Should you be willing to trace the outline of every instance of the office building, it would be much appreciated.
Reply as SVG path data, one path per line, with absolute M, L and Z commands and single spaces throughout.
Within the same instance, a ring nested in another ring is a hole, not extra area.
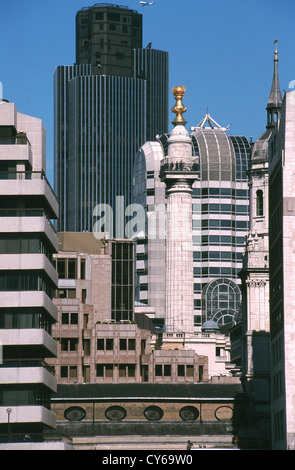
M 239 321 L 241 296 L 239 272 L 242 266 L 245 237 L 248 232 L 249 222 L 249 197 L 247 173 L 251 150 L 250 144 L 245 137 L 227 135 L 228 128 L 222 127 L 207 113 L 198 126 L 191 128 L 190 143 L 191 162 L 196 170 L 196 179 L 192 186 L 192 227 L 193 283 L 191 295 L 194 303 L 193 319 L 188 320 L 200 331 L 202 324 L 207 321 L 213 321 L 222 328 Z M 134 172 L 134 199 L 146 209 L 146 222 L 137 238 L 136 251 L 137 263 L 136 298 L 142 302 L 155 308 L 159 323 L 161 318 L 165 320 L 167 306 L 165 297 L 166 285 L 166 229 L 165 222 L 167 198 L 165 184 L 159 177 L 161 166 L 168 154 L 170 136 L 164 133 L 156 141 L 144 143 L 137 155 Z M 179 166 L 184 174 L 186 163 L 182 161 Z M 182 154 L 179 159 L 183 161 Z
M 0 366 L 0 442 L 12 442 L 28 440 L 33 443 L 43 441 L 43 431 L 55 427 L 55 415 L 51 410 L 51 395 L 56 392 L 56 380 L 45 358 L 55 357 L 57 350 L 56 344 L 52 337 L 52 326 L 57 319 L 57 310 L 52 300 L 54 291 L 57 286 L 57 274 L 53 266 L 53 255 L 59 249 L 56 233 L 51 220 L 58 218 L 58 203 L 45 175 L 46 162 L 45 145 L 45 130 L 41 120 L 18 112 L 14 104 L 1 99 L 0 104 L 0 198 L 1 202 L 0 251 L 0 288 L 1 294 L 0 317 L 0 342 L 2 350 L 2 360 Z
M 58 320 L 52 332 L 57 344 L 57 358 L 50 360 L 50 365 L 54 367 L 57 383 L 131 383 L 150 382 L 183 383 L 208 380 L 208 358 L 190 351 L 185 351 L 179 343 L 173 350 L 162 350 L 158 335 L 152 321 L 154 312 L 139 305 L 134 306 L 134 242 L 126 239 L 97 240 L 92 233 L 77 233 L 65 232 L 58 233 L 59 243 L 59 252 L 54 255 L 54 263 L 58 272 L 58 287 L 54 301 L 58 311 Z
M 295 234 L 294 215 L 294 182 L 295 174 L 294 170 L 295 152 L 295 91 L 287 91 L 284 96 L 281 108 L 281 115 L 271 137 L 269 144 L 269 267 L 270 293 L 270 358 L 271 374 L 270 378 L 271 394 L 272 442 L 272 449 L 294 450 L 295 446 L 294 411 L 294 392 L 295 388 L 294 377 L 294 272 L 294 238 Z
M 119 5 L 96 4 L 77 13 L 76 22 L 76 64 L 71 66 L 60 66 L 56 68 L 54 76 L 55 150 L 55 189 L 60 205 L 59 231 L 103 231 L 108 233 L 110 237 L 125 238 L 125 211 L 132 201 L 132 185 L 134 158 L 139 147 L 148 139 L 154 139 L 157 132 L 166 133 L 168 126 L 168 53 L 152 49 L 150 45 L 142 48 L 142 15 Z M 100 217 L 103 210 L 102 205 L 107 205 L 112 211 L 105 224 L 100 223 Z

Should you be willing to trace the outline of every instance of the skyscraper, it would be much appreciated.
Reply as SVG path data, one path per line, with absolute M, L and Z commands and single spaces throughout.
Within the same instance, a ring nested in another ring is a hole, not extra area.
M 109 235 L 123 237 L 125 233 L 117 233 L 119 227 L 125 226 L 125 210 L 132 200 L 132 182 L 134 158 L 137 150 L 147 139 L 154 138 L 159 131 L 167 133 L 168 121 L 168 53 L 151 49 L 150 45 L 142 49 L 142 16 L 136 12 L 125 7 L 105 4 L 96 4 L 77 13 L 76 22 L 77 33 L 76 40 L 76 65 L 57 67 L 54 77 L 55 87 L 55 188 L 60 205 L 59 231 L 92 231 L 95 223 L 101 214 L 102 207 L 93 215 L 94 209 L 101 204 L 108 205 L 112 211 L 112 226 L 100 226 L 99 231 L 113 232 Z M 155 114 L 154 109 L 162 110 Z M 118 219 L 123 219 L 123 225 Z

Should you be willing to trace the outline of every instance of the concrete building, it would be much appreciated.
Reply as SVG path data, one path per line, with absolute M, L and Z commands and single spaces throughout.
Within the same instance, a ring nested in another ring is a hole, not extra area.
M 168 126 L 168 53 L 142 46 L 142 15 L 123 6 L 109 4 L 97 4 L 77 12 L 76 23 L 76 64 L 71 66 L 57 66 L 54 76 L 55 188 L 60 208 L 59 231 L 93 231 L 101 212 L 93 213 L 96 207 L 101 204 L 107 204 L 113 211 L 106 225 L 100 227 L 96 230 L 108 232 L 110 237 L 125 238 L 125 210 L 131 202 L 134 158 L 139 147 L 148 139 L 154 139 L 157 132 L 166 133 Z M 123 230 L 119 221 L 123 221 Z
M 272 449 L 294 450 L 295 446 L 294 393 L 295 388 L 294 375 L 294 337 L 295 333 L 294 316 L 294 235 L 295 231 L 294 218 L 294 183 L 295 173 L 294 169 L 295 153 L 295 91 L 285 92 L 281 108 L 281 116 L 272 134 L 269 144 L 269 205 L 270 209 L 269 228 L 269 260 L 270 294 L 270 320 L 271 404 L 272 432 Z
M 208 358 L 202 355 L 186 350 L 180 345 L 162 350 L 162 343 L 152 321 L 154 312 L 141 306 L 134 306 L 134 242 L 126 239 L 118 240 L 106 240 L 96 239 L 92 233 L 77 233 L 65 232 L 58 234 L 59 242 L 59 253 L 54 255 L 54 261 L 59 276 L 58 287 L 54 301 L 58 311 L 58 320 L 52 332 L 57 344 L 57 358 L 51 360 L 50 364 L 54 369 L 58 383 L 138 383 L 143 382 L 190 383 L 208 381 Z
M 45 130 L 41 120 L 18 112 L 14 104 L 1 99 L 0 104 L 0 200 L 1 204 L 0 247 L 0 288 L 1 294 L 0 317 L 0 341 L 2 354 L 0 368 L 0 442 L 17 442 L 26 439 L 32 442 L 38 442 L 37 447 L 44 449 L 43 430 L 55 427 L 55 414 L 51 410 L 51 395 L 56 392 L 56 380 L 45 358 L 55 357 L 57 351 L 56 344 L 52 337 L 52 327 L 57 319 L 57 310 L 52 300 L 54 291 L 57 286 L 57 274 L 53 265 L 53 254 L 58 251 L 58 241 L 51 220 L 58 218 L 58 203 L 45 175 L 46 162 L 45 145 Z

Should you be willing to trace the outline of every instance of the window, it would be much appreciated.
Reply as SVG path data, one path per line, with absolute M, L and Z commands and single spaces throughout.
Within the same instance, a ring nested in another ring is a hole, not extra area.
M 200 365 L 199 368 L 199 382 L 202 382 L 203 380 L 203 374 L 204 370 L 203 369 L 203 365 Z
M 70 366 L 69 369 L 70 369 L 69 372 L 69 377 L 72 378 L 77 378 L 77 366 Z
M 136 346 L 136 344 L 135 339 L 128 339 L 128 350 L 130 350 L 134 351 Z
M 111 364 L 106 364 L 105 367 L 105 377 L 109 377 L 112 378 L 113 376 L 113 365 Z
M 50 280 L 44 272 L 36 270 L 12 270 L 6 271 L 2 270 L 4 271 L 0 271 L 0 291 L 25 291 L 29 290 L 36 291 L 44 291 L 51 299 L 54 291 Z
M 155 367 L 155 376 L 157 377 L 162 376 L 162 365 L 160 364 L 156 364 Z
M 96 376 L 99 377 L 112 378 L 113 376 L 113 364 L 97 364 L 96 367 Z
M 97 339 L 97 350 L 104 350 L 104 339 Z
M 76 259 L 68 259 L 68 279 L 75 279 L 76 277 Z
M 70 313 L 62 312 L 62 324 L 67 325 L 69 324 L 76 325 L 78 324 L 78 313 Z
M 57 259 L 57 267 L 58 275 L 60 279 L 65 279 L 66 277 L 66 269 L 65 264 L 66 260 L 64 259 Z
M 56 263 L 56 268 L 58 272 L 58 277 L 61 279 L 75 279 L 77 276 L 77 268 L 76 270 L 77 264 L 77 259 L 75 258 L 63 259 L 65 258 L 57 258 Z
M 130 364 L 127 366 L 128 372 L 128 377 L 135 377 L 135 364 Z
M 186 376 L 189 377 L 193 377 L 194 373 L 194 369 L 193 365 L 187 365 L 186 368 Z
M 126 377 L 126 365 L 124 364 L 120 364 L 119 367 L 119 377 Z
M 261 217 L 263 217 L 263 192 L 262 190 L 258 190 L 256 193 L 256 216 Z
M 77 351 L 78 347 L 78 338 L 61 338 L 61 351 Z
M 80 264 L 80 277 L 83 281 L 85 278 L 85 259 L 81 259 Z
M 77 325 L 78 323 L 78 313 L 71 313 L 70 318 L 70 323 L 73 325 Z
M 62 312 L 62 324 L 69 324 L 69 313 Z
M 76 298 L 76 289 L 58 289 L 56 292 L 56 298 Z
M 180 377 L 184 377 L 185 375 L 185 369 L 184 365 L 178 365 L 178 376 Z
M 67 378 L 68 376 L 68 367 L 66 366 L 61 366 L 60 371 L 60 377 L 63 378 Z
M 50 333 L 51 333 L 52 320 L 45 314 L 37 308 L 25 307 L 20 308 L 0 308 L 0 329 L 11 329 L 34 328 L 40 328 L 45 330 Z
M 120 350 L 127 350 L 127 340 L 125 339 L 120 339 L 119 344 L 120 342 Z
M 106 341 L 106 350 L 113 350 L 113 339 L 111 338 L 107 338 Z
M 164 376 L 171 376 L 171 365 L 169 364 L 165 364 L 164 367 Z

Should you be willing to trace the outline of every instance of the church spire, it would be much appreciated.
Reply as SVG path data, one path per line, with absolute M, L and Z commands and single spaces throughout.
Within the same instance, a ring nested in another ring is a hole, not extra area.
M 279 119 L 282 101 L 282 97 L 279 83 L 278 66 L 278 59 L 277 40 L 274 41 L 275 46 L 274 61 L 274 69 L 272 86 L 269 98 L 267 105 L 267 129 L 273 128 L 276 124 L 278 117 Z

